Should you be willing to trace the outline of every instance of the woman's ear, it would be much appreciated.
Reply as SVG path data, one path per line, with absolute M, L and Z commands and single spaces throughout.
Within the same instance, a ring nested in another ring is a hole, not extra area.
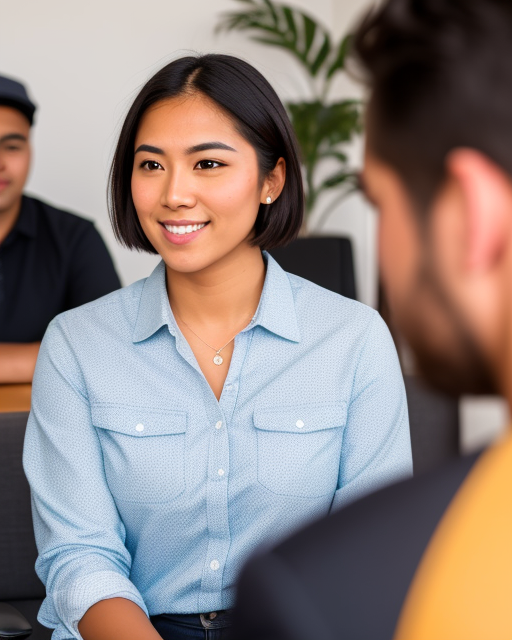
M 283 190 L 286 179 L 286 162 L 281 156 L 273 169 L 264 180 L 260 195 L 260 201 L 265 204 L 269 204 L 277 199 Z

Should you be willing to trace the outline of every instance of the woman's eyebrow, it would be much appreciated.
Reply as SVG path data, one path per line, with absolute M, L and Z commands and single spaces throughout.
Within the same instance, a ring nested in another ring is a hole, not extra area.
M 135 150 L 135 154 L 143 151 L 160 155 L 164 155 L 164 151 L 161 149 L 157 147 L 152 146 L 150 145 L 142 144 Z
M 188 155 L 191 155 L 195 153 L 213 149 L 218 149 L 236 152 L 237 150 L 221 142 L 215 141 L 213 142 L 207 142 L 195 145 L 186 149 L 185 153 Z

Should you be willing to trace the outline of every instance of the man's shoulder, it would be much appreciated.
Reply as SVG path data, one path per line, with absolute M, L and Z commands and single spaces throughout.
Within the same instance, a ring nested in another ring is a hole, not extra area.
M 94 222 L 75 213 L 62 208 L 57 207 L 45 201 L 35 197 L 24 195 L 25 206 L 30 207 L 38 215 L 37 224 L 43 225 L 51 231 L 52 235 L 56 235 L 69 238 L 75 236 L 88 232 L 95 232 Z
M 340 547 L 340 541 L 350 543 L 351 553 L 358 547 L 364 549 L 367 544 L 383 546 L 384 544 L 395 545 L 397 531 L 409 536 L 423 530 L 430 520 L 435 527 L 446 508 L 478 458 L 479 454 L 457 458 L 434 470 L 386 487 L 355 502 L 314 523 L 280 545 L 276 550 L 291 559 L 305 547 L 310 548 L 312 553 L 322 555 L 325 550 Z
M 477 458 L 477 454 L 456 460 L 436 470 L 386 488 L 364 498 L 307 527 L 279 545 L 271 552 L 255 558 L 242 579 L 241 597 L 250 592 L 251 574 L 258 574 L 257 564 L 261 559 L 269 571 L 273 562 L 283 565 L 293 581 L 301 585 L 316 609 L 331 629 L 339 628 L 347 638 L 391 638 L 406 595 L 419 563 L 434 532 L 455 494 L 471 470 Z
M 39 198 L 25 194 L 24 197 L 28 203 L 49 218 L 72 225 L 83 225 L 88 226 L 94 223 L 89 219 L 63 208 L 55 206 Z

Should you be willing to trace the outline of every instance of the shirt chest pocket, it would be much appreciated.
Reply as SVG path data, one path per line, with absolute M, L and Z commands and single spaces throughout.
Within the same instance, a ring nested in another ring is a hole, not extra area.
M 264 487 L 277 494 L 299 497 L 313 498 L 335 493 L 337 485 L 343 430 L 347 415 L 346 403 L 339 404 L 301 405 L 279 408 L 257 408 L 254 413 L 254 424 L 257 435 L 257 450 L 258 480 Z
M 187 421 L 187 412 L 175 411 L 165 411 L 115 405 L 94 405 L 92 409 L 92 420 L 98 434 L 103 452 L 105 471 L 108 484 L 115 499 L 138 503 L 164 503 L 178 496 L 185 489 L 185 440 Z

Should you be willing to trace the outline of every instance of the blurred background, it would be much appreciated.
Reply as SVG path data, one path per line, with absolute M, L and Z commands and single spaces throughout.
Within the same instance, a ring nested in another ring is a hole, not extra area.
M 0 0 L 0 73 L 19 79 L 26 84 L 38 108 L 33 134 L 34 159 L 27 192 L 94 221 L 108 246 L 124 286 L 148 275 L 159 258 L 128 251 L 117 245 L 110 228 L 106 205 L 107 175 L 119 128 L 128 107 L 142 85 L 155 71 L 171 60 L 195 52 L 220 52 L 240 56 L 259 69 L 272 84 L 283 101 L 289 103 L 312 99 L 312 84 L 308 76 L 288 51 L 253 41 L 245 30 L 215 31 L 224 14 L 241 8 L 243 3 L 232 0 L 155 0 L 143 3 L 132 0 L 90 0 L 86 3 L 69 0 Z M 358 193 L 352 193 L 331 206 L 331 193 L 322 193 L 309 217 L 309 231 L 317 234 L 341 236 L 351 239 L 357 299 L 371 306 L 378 306 L 378 273 L 376 249 L 376 216 Z M 503 403 L 497 398 L 464 398 L 459 405 L 460 439 L 463 452 L 472 450 L 497 435 L 508 418 Z M 309 13 L 314 20 L 329 30 L 333 43 L 337 43 L 371 3 L 365 0 L 288 0 L 289 5 Z M 329 91 L 329 101 L 364 98 L 364 90 L 344 73 L 336 73 Z M 357 168 L 362 164 L 362 136 L 356 136 L 345 148 L 348 167 Z
M 240 7 L 240 3 L 229 0 L 179 0 L 155 0 L 145 3 L 128 0 L 90 0 L 86 3 L 63 0 L 0 0 L 0 73 L 18 78 L 25 82 L 39 107 L 33 132 L 34 158 L 28 192 L 94 220 L 107 243 L 124 285 L 148 275 L 157 260 L 153 257 L 132 253 L 117 246 L 110 228 L 106 207 L 106 177 L 119 128 L 128 107 L 142 85 L 155 71 L 171 60 L 193 52 L 223 52 L 241 57 L 254 65 L 267 77 L 284 101 L 308 98 L 310 89 L 307 79 L 287 52 L 252 42 L 244 32 L 214 33 L 223 13 Z M 373 215 L 359 196 L 353 196 L 338 207 L 324 224 L 323 232 L 347 234 L 353 239 L 358 297 L 367 304 L 376 305 L 375 223 Z M 341 37 L 368 3 L 362 0 L 296 0 L 292 4 L 307 11 L 330 29 L 334 39 Z M 344 95 L 361 96 L 361 88 L 340 73 L 334 80 L 331 92 L 332 99 Z M 360 165 L 361 143 L 353 145 L 354 165 Z

